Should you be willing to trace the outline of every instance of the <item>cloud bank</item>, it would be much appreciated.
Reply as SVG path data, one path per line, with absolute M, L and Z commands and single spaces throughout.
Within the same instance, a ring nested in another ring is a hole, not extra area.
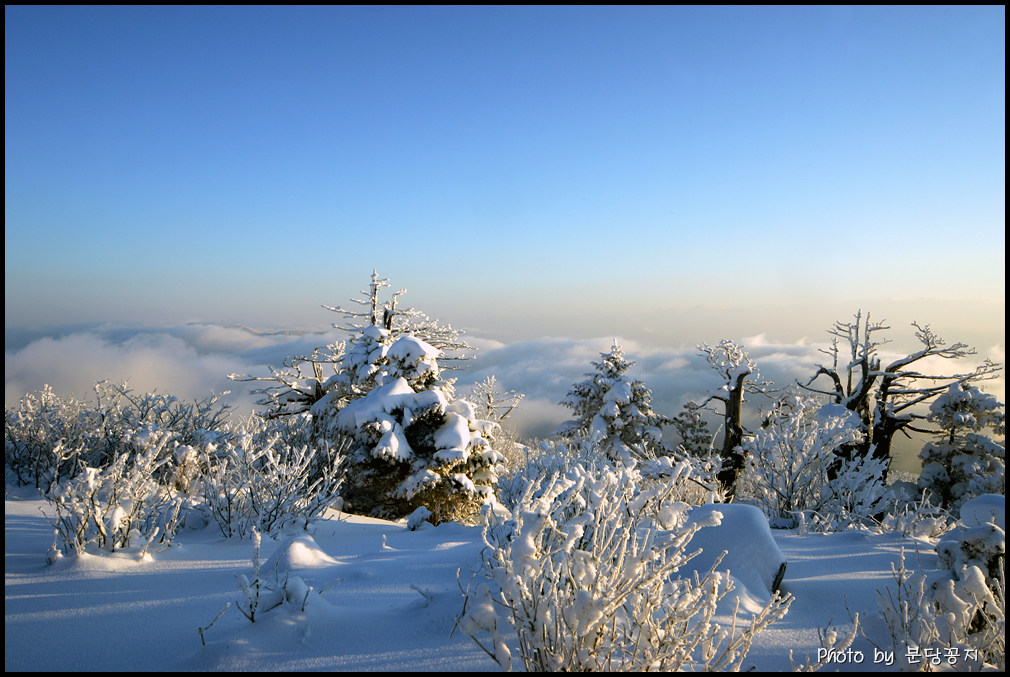
M 47 333 L 8 329 L 5 353 L 5 407 L 14 407 L 23 395 L 49 385 L 59 394 L 88 397 L 96 381 L 126 382 L 136 392 L 156 391 L 191 400 L 230 390 L 225 400 L 240 414 L 252 413 L 256 397 L 249 392 L 252 384 L 229 381 L 228 373 L 264 375 L 290 355 L 306 355 L 316 348 L 342 339 L 338 331 L 307 333 L 260 331 L 241 326 L 197 323 L 160 327 L 99 326 L 57 329 Z M 592 364 L 617 341 L 634 365 L 628 374 L 652 389 L 654 410 L 672 417 L 689 401 L 703 399 L 722 383 L 695 348 L 652 346 L 622 337 L 578 338 L 548 337 L 511 343 L 479 338 L 470 341 L 480 349 L 477 358 L 464 364 L 463 369 L 449 373 L 457 378 L 456 392 L 464 395 L 472 385 L 493 374 L 501 391 L 513 390 L 526 396 L 510 420 L 521 437 L 541 437 L 552 433 L 572 413 L 559 404 L 573 384 L 594 370 Z M 809 379 L 827 357 L 819 351 L 827 347 L 827 343 L 781 342 L 762 334 L 740 340 L 756 363 L 762 378 L 782 387 Z M 969 371 L 985 357 L 1002 362 L 1004 355 L 1002 346 L 996 346 L 971 359 L 954 362 L 938 360 L 927 366 L 937 372 Z M 752 422 L 772 400 L 753 396 L 748 407 Z M 1006 384 L 1002 378 L 985 384 L 985 389 L 1003 398 Z M 884 347 L 881 352 L 884 363 L 901 355 Z

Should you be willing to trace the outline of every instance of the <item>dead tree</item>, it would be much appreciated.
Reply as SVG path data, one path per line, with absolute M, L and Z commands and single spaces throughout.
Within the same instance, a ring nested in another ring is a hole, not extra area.
M 837 322 L 829 332 L 833 336 L 831 348 L 820 351 L 833 359 L 830 365 L 819 364 L 817 372 L 806 384 L 799 383 L 806 390 L 827 396 L 858 416 L 866 433 L 864 441 L 841 450 L 841 455 L 850 458 L 859 455 L 890 461 L 893 437 L 899 432 L 907 436 L 912 432 L 934 433 L 917 425 L 926 419 L 929 412 L 920 406 L 944 392 L 954 383 L 962 384 L 994 378 L 1003 367 L 987 360 L 973 371 L 948 375 L 930 373 L 918 369 L 926 358 L 959 359 L 976 354 L 975 349 L 959 342 L 949 345 L 928 326 L 912 322 L 921 349 L 884 365 L 880 353 L 880 347 L 890 342 L 881 335 L 891 328 L 883 322 L 874 322 L 860 311 L 856 313 L 852 322 Z

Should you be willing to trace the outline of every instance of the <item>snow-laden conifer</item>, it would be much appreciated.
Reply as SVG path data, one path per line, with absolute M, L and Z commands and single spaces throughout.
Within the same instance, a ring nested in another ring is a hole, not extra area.
M 920 454 L 923 464 L 919 485 L 941 500 L 944 506 L 955 511 L 968 499 L 985 494 L 1003 494 L 1005 490 L 1005 445 L 982 434 L 988 428 L 998 435 L 1004 435 L 1004 404 L 992 395 L 983 392 L 971 384 L 954 383 L 930 405 L 929 420 L 939 426 L 938 439 L 925 445 Z
M 388 330 L 377 327 L 368 328 L 348 353 L 342 373 L 348 402 L 321 400 L 311 411 L 323 423 L 328 435 L 341 434 L 354 439 L 344 494 L 349 511 L 389 518 L 404 517 L 423 505 L 432 511 L 434 522 L 473 516 L 479 506 L 493 497 L 492 487 L 504 457 L 493 449 L 488 438 L 495 424 L 476 418 L 473 406 L 463 400 L 453 401 L 452 381 L 442 379 L 437 359 L 439 350 L 417 337 L 405 334 L 390 343 Z
M 429 317 L 417 309 L 399 307 L 399 299 L 407 290 L 402 288 L 383 301 L 382 290 L 390 286 L 388 278 L 382 278 L 373 270 L 369 288 L 360 292 L 362 297 L 349 299 L 364 310 L 324 305 L 325 309 L 341 314 L 346 321 L 331 325 L 349 338 L 314 348 L 311 354 L 288 356 L 279 367 L 269 367 L 271 374 L 263 376 L 232 374 L 228 377 L 234 381 L 260 383 L 252 392 L 262 396 L 256 403 L 264 408 L 260 414 L 268 419 L 305 413 L 325 398 L 332 407 L 356 393 L 347 392 L 351 384 L 365 384 L 368 375 L 357 370 L 367 369 L 376 362 L 375 350 L 384 351 L 401 336 L 413 336 L 438 350 L 443 366 L 448 362 L 451 368 L 460 362 L 471 358 L 475 351 L 467 342 L 460 331 Z M 349 381 L 347 372 L 349 367 L 354 371 Z
M 586 374 L 587 379 L 575 384 L 561 403 L 573 411 L 575 418 L 564 423 L 558 431 L 562 436 L 571 437 L 578 435 L 600 436 L 600 446 L 611 459 L 626 461 L 641 455 L 652 455 L 662 448 L 662 426 L 671 422 L 666 417 L 655 413 L 652 408 L 650 391 L 641 381 L 629 379 L 627 372 L 635 364 L 626 359 L 620 346 L 615 343 L 609 352 L 601 354 L 601 360 L 592 363 L 596 371 Z

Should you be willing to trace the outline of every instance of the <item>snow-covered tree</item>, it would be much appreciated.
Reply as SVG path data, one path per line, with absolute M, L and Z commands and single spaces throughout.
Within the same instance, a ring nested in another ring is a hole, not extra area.
M 288 370 L 262 379 L 235 377 L 239 380 L 264 380 L 274 384 L 262 390 L 267 417 L 297 413 L 308 414 L 314 441 L 335 444 L 351 439 L 343 493 L 348 510 L 392 519 L 405 516 L 426 505 L 435 522 L 472 517 L 482 503 L 490 498 L 503 456 L 490 444 L 496 423 L 478 418 L 471 403 L 454 400 L 453 380 L 442 376 L 441 359 L 458 360 L 471 350 L 458 331 L 430 319 L 419 311 L 398 306 L 402 289 L 383 302 L 381 292 L 390 283 L 373 272 L 369 289 L 351 301 L 365 308 L 360 311 L 328 306 L 324 308 L 343 314 L 350 322 L 333 326 L 351 334 L 346 342 L 327 351 L 322 363 L 303 357 L 291 363 L 313 369 L 307 379 L 302 372 Z
M 348 510 L 385 518 L 402 518 L 424 505 L 432 512 L 435 522 L 472 517 L 481 504 L 489 500 L 503 457 L 487 440 L 496 424 L 476 418 L 472 405 L 464 401 L 452 401 L 452 382 L 442 379 L 437 359 L 439 350 L 415 336 L 403 335 L 387 346 L 389 331 L 378 327 L 368 327 L 359 343 L 350 350 L 341 375 L 350 398 L 321 399 L 312 409 L 313 416 L 322 421 L 328 437 L 345 434 L 355 439 L 343 492 Z
M 499 423 L 508 417 L 515 409 L 525 396 L 514 391 L 508 391 L 502 392 L 497 389 L 496 377 L 492 375 L 479 382 L 475 383 L 466 399 L 473 404 L 479 418 Z
M 722 466 L 718 473 L 718 480 L 729 496 L 735 495 L 737 478 L 744 465 L 744 457 L 740 450 L 745 434 L 743 423 L 743 406 L 746 394 L 766 394 L 771 384 L 761 380 L 755 364 L 741 345 L 725 338 L 714 346 L 703 344 L 698 347 L 710 366 L 720 377 L 722 384 L 697 406 L 702 407 L 714 401 L 721 403 L 724 426 L 724 435 L 721 450 Z
M 981 433 L 990 428 L 997 435 L 1005 435 L 1005 405 L 994 396 L 983 392 L 971 384 L 953 383 L 931 405 L 928 420 L 940 428 L 937 441 L 927 443 L 920 453 L 923 465 L 918 484 L 941 500 L 945 507 L 956 511 L 965 500 L 985 494 L 1005 494 L 1005 442 L 998 442 Z
M 414 308 L 398 308 L 399 297 L 407 291 L 402 288 L 383 301 L 380 295 L 383 289 L 390 286 L 388 278 L 380 278 L 374 269 L 368 290 L 361 290 L 362 297 L 349 300 L 364 307 L 361 311 L 323 305 L 325 309 L 340 313 L 349 321 L 332 326 L 350 335 L 349 341 L 339 341 L 313 349 L 311 355 L 287 357 L 279 368 L 270 367 L 270 376 L 256 376 L 233 374 L 228 377 L 239 382 L 261 382 L 267 384 L 252 391 L 263 397 L 256 403 L 264 408 L 262 415 L 267 418 L 301 414 L 310 410 L 316 403 L 325 398 L 332 400 L 350 396 L 347 379 L 342 373 L 349 363 L 369 364 L 367 350 L 380 348 L 372 344 L 377 342 L 388 348 L 398 337 L 409 335 L 419 338 L 440 351 L 442 364 L 468 359 L 474 351 L 458 330 L 430 318 Z M 371 328 L 384 330 L 380 338 Z
M 860 311 L 854 317 L 854 322 L 837 322 L 829 332 L 833 337 L 831 349 L 820 351 L 832 358 L 831 365 L 821 364 L 815 374 L 803 387 L 813 392 L 825 395 L 859 416 L 866 434 L 861 442 L 842 451 L 843 457 L 868 456 L 890 462 L 892 440 L 898 432 L 932 432 L 916 427 L 915 423 L 926 419 L 927 415 L 918 411 L 919 407 L 946 391 L 953 384 L 965 384 L 996 376 L 1002 367 L 987 360 L 974 371 L 949 375 L 935 374 L 919 371 L 919 365 L 930 358 L 958 359 L 975 354 L 975 350 L 960 342 L 949 345 L 927 325 L 912 324 L 922 348 L 884 365 L 879 353 L 881 346 L 889 342 L 880 333 L 891 328 L 882 322 L 874 322 Z
M 690 457 L 700 459 L 708 459 L 714 451 L 714 436 L 707 422 L 701 414 L 701 406 L 694 402 L 689 402 L 684 405 L 682 412 L 672 418 L 671 424 L 677 432 L 681 440 L 678 448 Z
M 642 453 L 653 453 L 662 446 L 661 426 L 670 423 L 669 419 L 653 412 L 651 402 L 651 391 L 640 381 L 630 379 L 625 373 L 635 364 L 625 359 L 622 349 L 615 343 L 609 353 L 601 353 L 601 361 L 592 363 L 596 370 L 586 374 L 588 378 L 574 385 L 561 404 L 573 410 L 575 418 L 564 423 L 557 432 L 563 436 L 570 437 L 581 434 L 600 436 L 602 447 L 611 459 L 626 460 Z

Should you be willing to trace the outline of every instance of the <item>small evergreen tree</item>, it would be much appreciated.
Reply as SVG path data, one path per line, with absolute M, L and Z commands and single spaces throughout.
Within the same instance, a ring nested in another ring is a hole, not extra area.
M 368 290 L 361 290 L 361 298 L 351 298 L 350 302 L 363 306 L 365 310 L 354 310 L 324 305 L 325 309 L 342 314 L 347 321 L 332 327 L 350 335 L 349 342 L 337 341 L 325 346 L 314 348 L 311 355 L 286 357 L 280 368 L 270 367 L 270 376 L 230 374 L 229 379 L 241 382 L 261 382 L 267 384 L 251 391 L 262 396 L 256 403 L 264 408 L 260 415 L 265 418 L 287 417 L 307 412 L 324 399 L 331 403 L 355 395 L 347 391 L 349 381 L 344 371 L 349 364 L 367 368 L 374 363 L 370 351 L 387 349 L 398 337 L 409 335 L 417 337 L 440 351 L 440 362 L 454 364 L 470 358 L 474 350 L 462 336 L 461 332 L 430 318 L 416 309 L 398 307 L 399 298 L 407 291 L 403 288 L 382 301 L 382 290 L 390 286 L 388 278 L 381 278 L 374 269 Z M 363 374 L 354 374 L 351 380 L 359 390 L 369 387 Z M 373 328 L 386 331 L 381 337 L 374 333 Z
M 626 372 L 635 364 L 625 359 L 622 349 L 615 343 L 609 353 L 601 353 L 601 361 L 592 363 L 597 371 L 585 374 L 588 378 L 574 385 L 561 404 L 572 409 L 576 418 L 563 424 L 557 433 L 569 438 L 580 434 L 601 435 L 601 447 L 613 460 L 628 460 L 643 453 L 651 455 L 662 449 L 662 426 L 670 423 L 669 419 L 653 412 L 651 402 L 651 391 L 640 381 L 628 379 Z
M 458 331 L 430 319 L 418 310 L 398 306 L 402 289 L 383 302 L 380 292 L 390 284 L 373 271 L 369 288 L 352 302 L 364 307 L 362 311 L 323 306 L 346 317 L 347 323 L 333 326 L 350 334 L 348 341 L 315 351 L 312 358 L 291 358 L 269 377 L 232 376 L 237 381 L 266 381 L 272 385 L 254 392 L 263 393 L 264 418 L 305 413 L 313 444 L 340 444 L 348 438 L 351 446 L 342 493 L 346 508 L 356 513 L 391 519 L 404 517 L 423 505 L 431 511 L 433 522 L 471 518 L 490 496 L 504 457 L 493 448 L 491 434 L 498 424 L 476 417 L 472 404 L 454 400 L 453 379 L 443 378 L 440 359 L 463 360 L 471 349 Z
M 919 454 L 924 466 L 919 481 L 920 487 L 930 491 L 943 502 L 944 507 L 957 510 L 967 500 L 986 493 L 1005 494 L 1005 441 L 1000 443 L 980 433 L 990 427 L 996 435 L 1005 435 L 1004 403 L 970 384 L 954 383 L 931 404 L 928 420 L 940 426 L 937 441 L 927 443 Z
M 687 402 L 680 413 L 672 419 L 671 423 L 676 430 L 681 440 L 678 448 L 692 458 L 701 459 L 708 459 L 713 453 L 714 436 L 705 420 L 701 414 L 702 407 L 694 402 Z
M 472 518 L 483 503 L 489 499 L 504 457 L 492 448 L 488 438 L 496 424 L 476 418 L 472 405 L 464 401 L 452 401 L 452 381 L 442 380 L 437 360 L 438 349 L 413 336 L 401 336 L 387 346 L 388 331 L 378 327 L 370 327 L 350 351 L 341 375 L 346 380 L 341 390 L 351 393 L 349 402 L 323 399 L 313 407 L 312 414 L 324 423 L 328 436 L 348 435 L 354 438 L 344 493 L 350 511 L 390 519 L 402 518 L 423 505 L 431 511 L 435 522 Z

